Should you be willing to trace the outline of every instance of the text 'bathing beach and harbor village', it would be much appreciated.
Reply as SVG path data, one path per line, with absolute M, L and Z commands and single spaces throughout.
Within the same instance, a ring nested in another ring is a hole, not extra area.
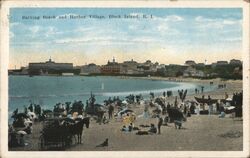
M 218 151 L 238 151 L 243 150 L 243 139 L 242 102 L 243 98 L 242 83 L 242 61 L 233 59 L 229 61 L 216 61 L 212 64 L 198 63 L 192 60 L 185 61 L 184 65 L 166 65 L 148 60 L 142 63 L 138 63 L 134 60 L 118 63 L 114 58 L 105 65 L 88 64 L 81 66 L 75 66 L 71 63 L 58 63 L 50 59 L 45 62 L 31 63 L 26 67 L 9 70 L 9 150 L 14 151 L 62 150 L 85 151 L 144 151 L 148 150 L 165 151 L 187 150 Z

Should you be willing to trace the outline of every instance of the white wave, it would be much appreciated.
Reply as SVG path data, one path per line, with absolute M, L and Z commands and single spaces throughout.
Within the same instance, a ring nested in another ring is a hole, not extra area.
M 193 89 L 198 85 L 191 83 L 174 83 L 179 85 L 176 85 L 178 86 L 167 88 L 156 89 L 144 90 L 131 91 L 117 92 L 94 92 L 92 93 L 96 96 L 126 96 L 132 94 L 136 95 L 140 94 L 144 95 L 145 94 L 149 94 L 149 92 L 157 93 L 161 93 L 164 91 L 176 91 L 180 89 Z M 46 95 L 28 96 L 21 95 L 15 96 L 10 96 L 10 98 L 52 98 L 59 97 L 76 96 L 90 96 L 90 92 L 84 92 L 86 93 L 82 93 L 58 94 L 59 95 L 51 94 Z

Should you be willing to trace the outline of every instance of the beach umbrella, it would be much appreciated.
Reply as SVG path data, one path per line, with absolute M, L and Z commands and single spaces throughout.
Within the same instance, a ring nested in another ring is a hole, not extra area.
M 29 124 L 30 123 L 34 123 L 30 120 L 26 120 L 25 123 Z
M 29 117 L 36 118 L 36 114 L 33 112 L 28 112 L 27 114 Z
M 232 110 L 236 108 L 234 106 L 230 106 L 225 109 L 230 110 Z
M 232 101 L 232 98 L 227 98 L 226 101 Z
M 18 131 L 17 134 L 21 134 L 20 135 L 22 134 L 24 135 L 28 134 L 24 131 Z
M 83 115 L 78 115 L 77 119 L 78 118 L 83 119 Z
M 127 109 L 123 112 L 127 113 L 130 112 L 133 112 L 133 110 Z
M 68 118 L 68 117 L 63 120 L 70 123 L 75 123 L 75 122 L 72 118 Z
M 124 101 L 123 99 L 122 104 L 128 104 L 128 103 L 125 99 Z
M 127 113 L 131 112 L 132 114 L 133 110 L 127 109 L 124 110 L 120 111 L 119 114 L 122 115 L 126 113 Z

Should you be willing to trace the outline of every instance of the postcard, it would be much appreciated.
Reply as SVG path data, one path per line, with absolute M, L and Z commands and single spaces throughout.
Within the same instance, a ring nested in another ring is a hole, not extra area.
M 83 157 L 128 157 L 249 157 L 249 3 L 245 1 L 141 1 L 73 1 L 69 3 L 65 1 L 3 1 L 1 15 L 1 140 L 1 157 Z

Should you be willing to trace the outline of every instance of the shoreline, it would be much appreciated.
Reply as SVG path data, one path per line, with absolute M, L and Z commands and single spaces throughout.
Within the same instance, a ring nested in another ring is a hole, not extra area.
M 149 76 L 151 77 L 143 76 L 128 76 L 120 74 L 118 75 L 55 75 L 57 74 L 53 75 L 54 74 L 50 75 L 36 75 L 30 76 L 33 77 L 68 77 L 111 77 L 123 79 L 139 79 L 156 80 L 170 81 L 179 82 L 190 82 L 201 81 L 208 82 L 213 81 L 220 82 L 218 81 L 225 82 L 229 82 L 227 81 L 234 82 L 241 82 L 244 80 L 240 79 L 227 79 L 219 78 L 205 79 L 201 78 L 183 77 L 172 77 L 154 76 Z M 25 74 L 26 75 L 14 75 L 12 74 L 7 76 L 26 76 L 30 77 L 29 75 Z

